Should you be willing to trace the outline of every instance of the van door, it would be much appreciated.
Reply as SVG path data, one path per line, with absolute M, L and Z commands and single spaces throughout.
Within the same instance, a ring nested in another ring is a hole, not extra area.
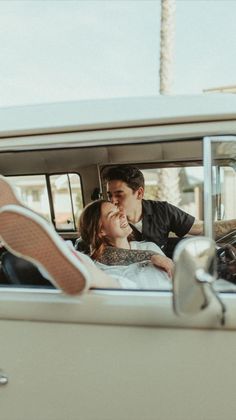
M 231 293 L 222 293 L 222 298 L 227 309 L 225 326 L 220 325 L 221 309 L 215 302 L 196 316 L 176 317 L 172 305 L 172 293 L 168 291 L 95 290 L 78 297 L 68 297 L 56 290 L 48 290 L 2 287 L 0 291 L 0 405 L 2 420 L 79 420 L 94 420 L 159 419 L 163 420 L 190 419 L 234 420 L 236 408 L 234 385 L 236 372 L 233 361 L 236 345 L 236 296 Z M 205 182 L 205 191 L 210 180 L 210 176 Z M 205 206 L 205 219 L 208 210 Z M 232 146 L 236 144 L 233 137 Z

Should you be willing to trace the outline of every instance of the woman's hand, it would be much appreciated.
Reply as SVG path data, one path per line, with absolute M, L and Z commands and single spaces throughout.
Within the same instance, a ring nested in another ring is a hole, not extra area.
M 173 261 L 169 258 L 165 256 L 157 254 L 156 254 L 151 257 L 151 261 L 153 265 L 157 267 L 166 271 L 169 277 L 172 278 L 174 269 L 174 266 Z

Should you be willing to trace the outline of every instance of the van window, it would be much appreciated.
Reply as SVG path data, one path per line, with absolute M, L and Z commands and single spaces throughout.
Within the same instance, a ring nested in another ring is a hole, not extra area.
M 78 174 L 61 174 L 50 176 L 50 185 L 52 194 L 52 198 L 54 211 L 54 218 L 55 226 L 57 230 L 76 230 L 78 223 L 78 219 L 83 207 L 83 203 L 82 199 L 80 179 Z
M 45 175 L 32 175 L 28 176 L 12 176 L 8 178 L 16 188 L 17 191 L 20 198 L 25 205 L 41 215 L 48 220 L 51 221 L 51 216 L 49 202 L 49 198 L 47 188 L 46 179 Z
M 65 174 L 46 175 L 44 174 L 40 175 L 20 176 L 9 177 L 9 179 L 14 184 L 23 203 L 30 208 L 41 215 L 49 221 L 53 223 L 57 231 L 76 231 L 77 227 L 78 219 L 83 207 L 83 202 L 80 178 L 78 174 L 73 173 L 73 174 L 64 173 Z
M 145 199 L 167 201 L 199 219 L 203 219 L 203 166 L 192 166 L 190 167 L 174 167 L 162 168 L 142 169 L 145 180 Z

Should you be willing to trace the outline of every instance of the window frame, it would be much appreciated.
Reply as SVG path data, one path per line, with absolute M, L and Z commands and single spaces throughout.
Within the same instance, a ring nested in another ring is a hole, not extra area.
M 224 135 L 220 136 L 207 136 L 203 137 L 203 154 L 204 176 L 204 235 L 213 239 L 214 239 L 213 226 L 213 215 L 212 217 L 213 211 L 213 179 L 212 172 L 213 162 L 212 147 L 212 143 L 236 141 L 236 135 Z

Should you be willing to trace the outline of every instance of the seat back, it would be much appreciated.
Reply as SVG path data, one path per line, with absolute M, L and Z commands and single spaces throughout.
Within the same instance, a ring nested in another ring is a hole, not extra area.
M 74 246 L 76 251 L 78 251 L 88 255 L 90 254 L 90 249 L 89 247 L 84 240 L 80 237 L 75 241 L 75 245 Z
M 6 284 L 32 286 L 37 286 L 53 288 L 55 287 L 45 278 L 43 276 L 35 265 L 28 261 L 18 257 L 14 255 L 7 251 L 2 253 L 1 258 L 2 267 L 2 271 Z

